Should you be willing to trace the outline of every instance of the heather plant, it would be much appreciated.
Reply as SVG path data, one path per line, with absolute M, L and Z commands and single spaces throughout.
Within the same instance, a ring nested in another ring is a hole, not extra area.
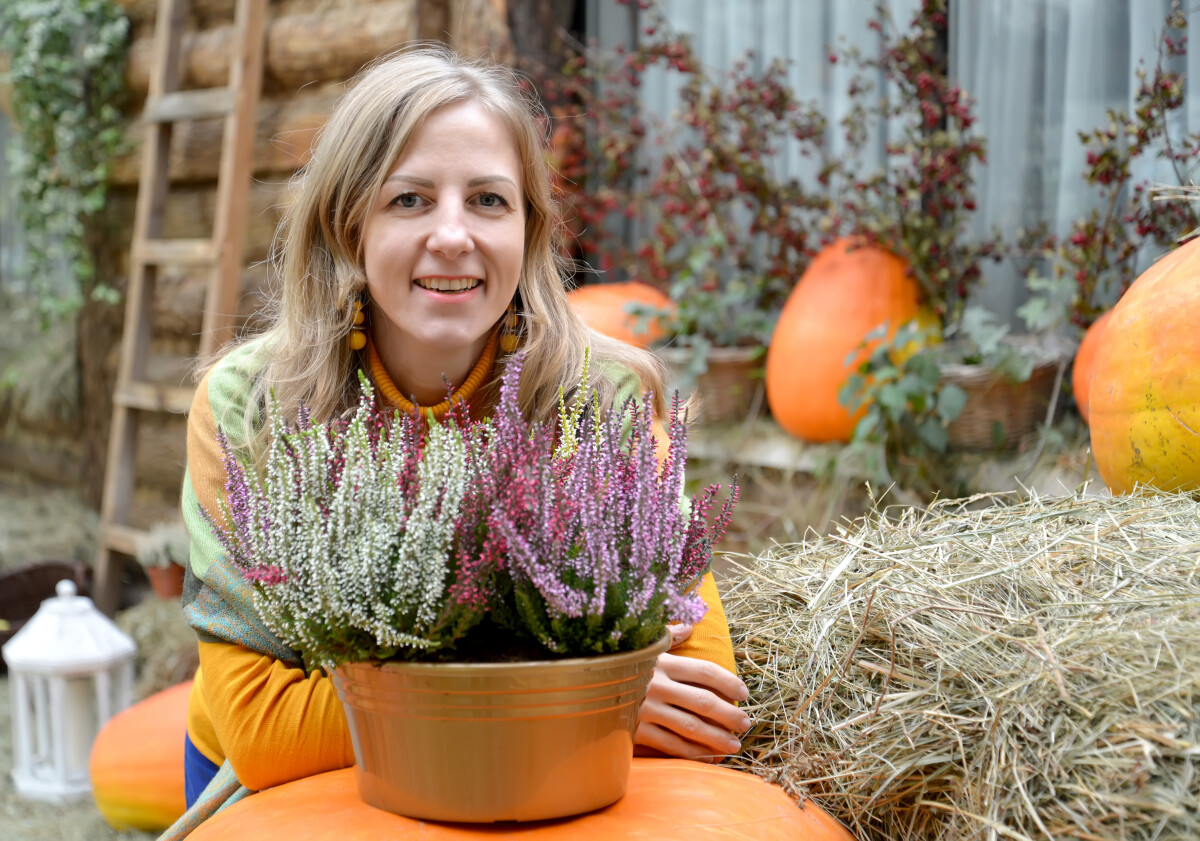
M 220 437 L 227 477 L 227 497 L 219 502 L 219 518 L 210 518 L 229 559 L 253 585 L 254 603 L 265 625 L 311 664 L 330 668 L 344 661 L 432 652 L 452 645 L 485 615 L 477 601 L 449 597 L 454 574 L 456 525 L 480 441 L 458 422 L 427 427 L 419 418 L 397 414 L 389 424 L 376 412 L 372 388 L 364 381 L 362 399 L 350 420 L 314 425 L 303 411 L 294 427 L 287 426 L 277 406 L 271 405 L 272 440 L 263 475 L 243 467 L 223 433 Z
M 688 513 L 679 506 L 684 476 L 686 429 L 676 400 L 671 416 L 669 450 L 660 470 L 649 407 L 632 399 L 608 413 L 595 406 L 561 421 L 579 424 L 559 458 L 546 457 L 556 446 L 553 426 L 536 424 L 532 435 L 515 410 L 516 377 L 506 377 L 504 388 L 514 391 L 510 399 L 502 398 L 480 477 L 492 507 L 487 523 L 488 539 L 500 544 L 495 553 L 504 559 L 496 620 L 523 635 L 531 635 L 553 653 L 601 653 L 645 647 L 661 635 L 668 620 L 697 623 L 704 615 L 704 603 L 687 591 L 709 567 L 713 544 L 724 534 L 737 498 L 736 484 L 710 527 L 708 519 L 719 489 L 711 485 L 694 500 Z
M 663 635 L 667 621 L 698 622 L 705 606 L 689 589 L 710 565 L 713 545 L 724 534 L 737 498 L 737 486 L 714 514 L 719 487 L 708 487 L 687 510 L 680 506 L 687 433 L 676 404 L 671 418 L 669 451 L 660 470 L 649 410 L 636 400 L 603 412 L 587 384 L 587 367 L 570 408 L 564 400 L 556 423 L 526 422 L 516 401 L 522 358 L 506 365 L 497 412 L 486 422 L 469 422 L 452 413 L 444 424 L 430 423 L 415 415 L 380 415 L 366 381 L 358 408 L 349 420 L 315 424 L 302 412 L 292 427 L 271 406 L 272 442 L 262 475 L 245 468 L 223 435 L 228 494 L 210 520 L 231 562 L 252 583 L 254 604 L 267 627 L 312 665 L 332 669 L 342 662 L 370 659 L 453 659 L 462 652 L 493 648 L 480 638 L 502 632 L 512 641 L 533 640 L 546 656 L 582 655 L 639 649 Z

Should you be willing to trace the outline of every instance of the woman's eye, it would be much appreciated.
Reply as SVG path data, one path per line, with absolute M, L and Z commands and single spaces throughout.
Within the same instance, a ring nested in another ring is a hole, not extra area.
M 396 197 L 392 202 L 393 205 L 404 208 L 414 208 L 420 205 L 422 198 L 419 194 L 413 193 L 403 193 Z
M 489 208 L 497 208 L 507 206 L 507 201 L 502 197 L 494 193 L 484 193 L 479 195 L 478 201 L 481 206 Z

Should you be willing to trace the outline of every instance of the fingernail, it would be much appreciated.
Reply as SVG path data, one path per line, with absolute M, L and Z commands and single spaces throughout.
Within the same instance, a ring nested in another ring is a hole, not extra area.
M 732 739 L 727 744 L 727 753 L 732 754 L 736 753 L 741 749 L 741 744 L 738 740 Z
M 747 686 L 743 685 L 740 692 L 740 700 L 748 700 L 749 696 L 749 691 Z
M 751 726 L 752 722 L 748 717 L 744 717 L 739 724 L 739 731 L 743 731 L 748 730 Z

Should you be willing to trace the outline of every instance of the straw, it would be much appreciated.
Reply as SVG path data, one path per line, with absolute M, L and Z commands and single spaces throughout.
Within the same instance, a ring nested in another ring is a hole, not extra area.
M 733 559 L 745 569 L 725 599 L 741 673 L 751 687 L 750 717 L 756 721 L 736 762 L 800 796 L 812 796 L 863 839 L 1200 839 L 1200 504 L 1186 494 L 1047 499 L 988 496 L 935 504 L 925 511 L 874 512 L 835 533 Z

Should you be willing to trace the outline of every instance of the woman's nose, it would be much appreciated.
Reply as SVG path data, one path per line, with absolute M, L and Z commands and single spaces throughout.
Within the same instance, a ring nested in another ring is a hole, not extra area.
M 463 208 L 450 204 L 442 204 L 437 210 L 434 222 L 434 228 L 427 242 L 428 251 L 450 259 L 475 249 Z

